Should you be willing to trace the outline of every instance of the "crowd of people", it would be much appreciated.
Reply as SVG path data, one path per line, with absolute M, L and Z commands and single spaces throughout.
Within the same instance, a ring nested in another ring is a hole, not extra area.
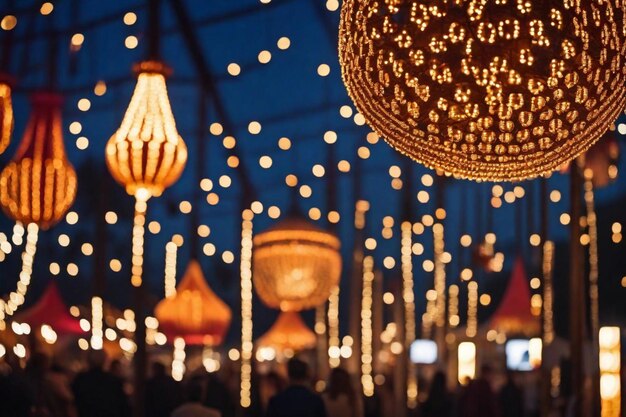
M 125 367 L 118 361 L 107 362 L 104 351 L 89 351 L 86 368 L 74 375 L 55 363 L 45 354 L 33 353 L 23 369 L 14 357 L 5 356 L 0 372 L 0 417 L 130 417 L 133 410 L 129 395 L 132 388 L 126 377 Z M 385 399 L 384 387 L 380 387 L 373 397 L 364 397 L 355 378 L 342 368 L 332 369 L 321 393 L 313 389 L 309 365 L 295 357 L 287 363 L 287 379 L 272 371 L 261 375 L 255 374 L 253 384 L 253 406 L 244 413 L 246 417 L 371 417 L 391 416 L 397 414 L 384 403 L 392 403 L 391 395 Z M 166 366 L 159 362 L 153 362 L 145 386 L 143 407 L 146 417 L 236 417 L 238 386 L 235 378 L 221 378 L 216 374 L 204 372 L 190 372 L 183 382 L 176 382 L 169 374 Z M 523 392 L 510 373 L 497 393 L 493 388 L 491 368 L 484 366 L 477 378 L 451 392 L 444 372 L 436 372 L 424 391 L 426 395 L 410 417 L 527 417 L 531 414 L 524 410 Z

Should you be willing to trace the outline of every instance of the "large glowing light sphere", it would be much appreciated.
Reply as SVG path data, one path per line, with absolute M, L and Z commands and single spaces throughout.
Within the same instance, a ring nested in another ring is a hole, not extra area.
M 625 3 L 600 0 L 575 1 L 571 0 L 453 0 L 447 1 L 345 0 L 342 8 L 339 41 L 339 54 L 344 82 L 356 106 L 371 127 L 398 151 L 427 166 L 459 178 L 500 181 L 532 178 L 552 171 L 582 153 L 599 139 L 625 106 L 626 42 Z
M 67 157 L 63 141 L 61 112 L 62 104 L 62 97 L 54 93 L 43 92 L 32 95 L 32 112 L 23 137 L 14 157 L 0 173 L 0 206 L 9 217 L 24 224 L 35 223 L 44 230 L 62 220 L 75 199 L 77 187 L 77 177 L 73 167 Z
M 255 236 L 253 240 L 253 281 L 258 295 L 267 306 L 285 311 L 298 311 L 315 307 L 325 302 L 328 298 L 332 289 L 338 284 L 341 271 L 340 243 L 337 237 L 300 218 L 292 217 L 284 220 L 268 230 Z

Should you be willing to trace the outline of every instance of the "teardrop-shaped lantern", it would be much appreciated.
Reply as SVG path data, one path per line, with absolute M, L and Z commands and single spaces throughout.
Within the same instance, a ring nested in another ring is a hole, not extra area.
M 191 260 L 184 275 L 178 286 L 175 294 L 159 302 L 155 309 L 155 315 L 159 322 L 159 329 L 171 340 L 178 338 L 183 338 L 187 344 L 206 345 L 216 346 L 221 343 L 230 324 L 232 316 L 231 310 L 215 293 L 208 285 L 206 281 L 200 265 L 197 260 Z
M 314 347 L 316 343 L 316 336 L 314 332 L 306 326 L 298 312 L 281 312 L 276 321 L 268 331 L 257 340 L 257 348 L 264 348 L 269 347 L 274 349 L 279 352 L 283 352 L 286 350 L 290 350 L 294 352 L 309 349 Z
M 8 77 L 3 74 L 0 74 L 0 155 L 4 152 L 10 143 L 12 133 L 14 124 L 14 117 L 13 113 L 11 84 Z
M 106 159 L 108 167 L 115 180 L 125 187 L 128 194 L 136 196 L 139 191 L 146 196 L 160 196 L 164 189 L 173 184 L 181 175 L 187 160 L 187 147 L 178 133 L 168 97 L 166 83 L 166 77 L 170 70 L 160 61 L 145 61 L 136 65 L 137 83 L 132 97 L 120 127 L 106 144 Z
M 0 204 L 5 213 L 10 217 L 25 224 L 34 223 L 44 230 L 55 224 L 63 218 L 75 199 L 77 187 L 77 176 L 66 155 L 62 133 L 62 97 L 56 93 L 40 92 L 33 95 L 32 100 L 33 109 L 23 137 L 14 157 L 0 174 Z
M 292 217 L 284 220 L 268 230 L 255 236 L 253 242 L 253 278 L 256 291 L 263 302 L 270 307 L 288 311 L 296 311 L 316 307 L 327 300 L 332 289 L 338 285 L 341 271 L 340 241 L 336 236 L 323 230 L 299 217 Z

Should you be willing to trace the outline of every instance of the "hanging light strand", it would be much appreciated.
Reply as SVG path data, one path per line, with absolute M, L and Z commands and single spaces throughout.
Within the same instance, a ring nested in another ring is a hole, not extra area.
M 172 241 L 171 241 L 166 244 L 165 249 L 165 264 L 164 283 L 164 287 L 165 297 L 168 298 L 176 295 L 176 275 L 177 253 L 178 246 Z
M 468 304 L 467 319 L 466 336 L 472 338 L 476 336 L 477 332 L 478 323 L 477 319 L 478 301 L 478 283 L 475 281 L 470 281 L 468 284 Z
M 543 246 L 543 263 L 542 267 L 543 273 L 543 300 L 542 304 L 543 308 L 543 346 L 549 346 L 554 339 L 553 305 L 553 289 L 552 276 L 554 253 L 554 244 L 552 241 L 546 240 Z
M 22 256 L 22 267 L 17 285 L 16 290 L 10 293 L 8 301 L 2 301 L 3 305 L 4 315 L 9 316 L 13 315 L 20 306 L 24 303 L 26 294 L 30 284 L 32 275 L 34 258 L 36 253 L 39 227 L 36 223 L 28 223 L 27 230 L 26 244 Z
M 241 249 L 240 265 L 241 287 L 241 316 L 242 320 L 241 329 L 241 360 L 240 393 L 240 405 L 244 408 L 250 407 L 251 403 L 251 382 L 252 368 L 251 363 L 253 348 L 252 333 L 253 329 L 252 312 L 252 273 L 253 221 L 254 213 L 249 209 L 245 209 L 242 214 L 242 226 Z
M 593 171 L 590 169 L 584 169 L 584 198 L 586 206 L 589 241 L 589 287 L 590 309 L 591 329 L 592 339 L 594 343 L 594 348 L 596 348 L 600 325 L 599 320 L 598 279 L 599 275 L 598 264 L 598 248 L 597 219 L 595 209 L 593 179 Z
M 101 350 L 103 347 L 103 302 L 102 298 L 98 297 L 92 297 L 91 304 L 92 309 L 91 313 L 92 317 L 91 330 L 92 333 L 90 343 L 92 349 L 97 350 Z
M 135 287 L 139 288 L 142 284 L 144 245 L 145 226 L 146 218 L 147 200 L 148 198 L 145 193 L 139 192 L 136 196 L 132 243 L 131 274 L 131 284 Z
M 410 347 L 416 337 L 415 308 L 414 281 L 412 259 L 412 226 L 411 222 L 406 221 L 401 224 L 401 263 L 403 286 L 403 298 L 405 309 L 405 348 L 408 353 Z M 417 382 L 417 378 L 413 363 L 409 360 L 407 364 L 408 368 L 407 379 L 407 406 L 411 409 L 416 408 L 418 391 Z
M 340 287 L 336 286 L 331 292 L 328 303 L 327 319 L 328 319 L 328 345 L 329 352 L 339 351 L 340 347 L 339 320 L 339 305 Z M 340 362 L 339 357 L 331 357 L 329 354 L 329 364 L 331 368 L 339 367 Z
M 436 298 L 435 307 L 436 309 L 435 324 L 437 331 L 440 336 L 444 334 L 445 330 L 446 302 L 446 284 L 445 265 L 443 261 L 444 247 L 444 226 L 440 223 L 435 223 L 432 228 L 433 232 L 434 268 L 434 288 L 436 292 Z M 444 341 L 440 341 L 437 343 L 441 343 Z
M 372 315 L 374 274 L 373 270 L 374 262 L 372 256 L 366 256 L 363 260 L 363 280 L 361 304 L 361 368 L 362 374 L 361 379 L 363 392 L 366 397 L 371 397 L 374 393 L 374 383 L 372 375 L 373 367 L 373 350 L 372 346 L 373 338 Z

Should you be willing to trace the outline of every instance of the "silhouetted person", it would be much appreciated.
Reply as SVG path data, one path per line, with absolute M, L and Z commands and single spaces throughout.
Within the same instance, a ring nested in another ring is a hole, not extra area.
M 434 375 L 430 385 L 428 396 L 421 408 L 422 413 L 421 414 L 422 417 L 452 417 L 453 401 L 452 395 L 448 392 L 445 372 L 439 371 Z
M 204 385 L 201 380 L 197 378 L 193 378 L 188 383 L 186 387 L 186 401 L 171 413 L 171 417 L 221 417 L 221 414 L 218 410 L 204 406 L 202 402 L 205 392 Z
M 73 396 L 65 376 L 60 368 L 56 367 L 52 369 L 50 358 L 43 353 L 34 351 L 26 367 L 25 373 L 31 390 L 33 399 L 31 411 L 31 415 L 37 416 L 58 417 L 72 417 L 76 415 L 73 405 Z
M 272 398 L 269 403 L 266 417 L 326 417 L 327 415 L 324 403 L 321 397 L 308 388 L 308 365 L 304 362 L 295 358 L 289 361 L 287 366 L 288 370 L 289 383 L 289 387 Z
M 498 417 L 497 410 L 496 399 L 491 387 L 492 369 L 486 365 L 481 368 L 481 374 L 479 378 L 471 381 L 463 392 L 463 397 L 460 404 L 459 417 Z
M 230 392 L 227 387 L 218 377 L 217 373 L 207 373 L 205 380 L 205 387 L 206 389 L 203 404 L 207 407 L 217 410 L 221 413 L 222 417 L 234 417 L 236 407 Z
M 5 357 L 6 362 L 2 367 L 0 377 L 0 417 L 29 417 L 32 405 L 34 401 L 33 394 L 25 374 L 21 368 L 17 357 L 8 351 Z
M 152 365 L 152 373 L 151 377 L 146 383 L 145 408 L 146 417 L 169 417 L 173 410 L 181 404 L 182 400 L 180 385 L 166 373 L 166 367 L 161 363 L 155 361 Z
M 350 374 L 345 370 L 341 368 L 335 368 L 331 371 L 326 392 L 322 395 L 326 409 L 328 417 L 363 417 L 363 403 L 361 397 L 354 388 Z
M 260 383 L 258 387 L 259 392 L 259 396 L 263 413 L 267 411 L 268 404 L 270 399 L 282 391 L 286 388 L 286 382 L 276 371 L 271 371 L 263 376 L 259 377 Z
M 88 359 L 89 369 L 77 375 L 72 385 L 79 417 L 126 417 L 130 415 L 130 410 L 128 399 L 124 393 L 121 381 L 117 377 L 103 370 L 106 359 L 106 354 L 100 350 L 94 350 L 89 352 Z
M 512 372 L 507 372 L 507 380 L 505 384 L 501 389 L 499 393 L 499 399 L 500 409 L 504 417 L 524 417 L 524 410 L 523 393 L 520 387 L 515 382 Z

